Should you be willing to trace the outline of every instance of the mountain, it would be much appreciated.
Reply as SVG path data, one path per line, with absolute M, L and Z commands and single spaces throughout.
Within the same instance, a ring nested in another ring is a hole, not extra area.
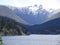
M 14 11 L 16 15 L 21 18 L 27 22 L 31 25 L 37 24 L 41 24 L 42 22 L 48 18 L 48 16 L 51 12 L 48 11 L 41 6 L 43 5 L 37 7 L 37 6 L 34 7 L 39 8 L 37 10 L 33 12 L 32 9 L 29 9 L 32 8 L 32 6 L 30 7 L 29 6 L 27 7 L 17 8 L 19 7 L 10 7 L 8 8 L 12 9 L 13 13 Z
M 25 21 L 21 18 L 15 14 L 16 13 L 12 11 L 8 6 L 0 5 L 0 16 L 5 16 L 13 19 L 17 21 L 18 22 L 22 23 L 23 24 L 27 24 L 25 25 L 29 24 L 29 23 Z
M 11 19 L 16 21 L 17 24 L 18 23 L 18 25 L 19 25 L 25 28 L 26 30 L 28 30 L 28 32 L 32 33 L 32 34 L 60 34 L 60 10 L 55 11 L 51 14 L 53 16 L 49 17 L 48 19 L 47 16 L 50 13 L 45 10 L 42 9 L 43 10 L 39 9 L 37 14 L 37 17 L 35 17 L 33 16 L 34 14 L 31 12 L 28 11 L 30 9 L 27 8 L 27 9 L 25 10 L 25 8 L 23 8 L 21 9 L 21 8 L 16 8 L 14 7 L 13 8 L 11 7 L 10 9 L 9 7 L 6 6 L 0 6 L 0 16 L 5 16 Z M 31 25 L 31 24 L 34 24 L 34 25 Z M 40 11 L 42 11 L 41 13 Z M 29 20 L 28 22 L 27 20 Z M 29 9 L 27 10 L 27 9 Z M 44 18 L 44 17 L 46 17 Z M 26 19 L 28 19 L 26 20 Z M 31 21 L 29 22 L 29 21 Z M 37 22 L 37 21 L 39 21 Z M 38 22 L 40 22 L 38 23 Z M 43 13 L 44 12 L 44 13 Z M 34 18 L 33 18 L 34 17 Z M 37 20 L 38 19 L 38 20 Z M 32 23 L 33 22 L 33 23 Z
M 4 6 L 0 5 L 0 34 L 2 31 L 2 35 L 6 36 L 10 36 L 14 35 L 12 36 L 17 35 L 28 35 L 29 34 L 28 30 L 22 25 L 27 25 L 28 23 L 16 15 L 11 9 L 6 6 Z
M 60 12 L 59 14 L 60 11 L 59 10 L 52 12 L 54 13 L 49 12 L 44 9 L 39 7 L 40 8 L 36 11 L 39 12 L 35 14 L 35 17 L 34 14 L 31 10 L 30 11 L 28 7 L 23 7 L 25 8 L 16 8 L 12 11 L 15 12 L 17 16 L 18 16 L 24 20 L 29 23 L 30 25 L 22 25 L 30 32 L 34 34 L 59 34 L 60 32 L 58 32 L 60 28 L 59 29 L 60 23 L 60 21 L 59 23 L 60 19 Z M 52 16 L 48 17 L 50 13 L 50 15 Z M 35 25 L 31 25 L 31 24 L 33 24 Z
M 55 13 L 54 11 L 54 15 L 48 19 L 47 20 L 47 21 L 43 23 L 38 25 L 34 25 L 30 27 L 29 26 L 29 31 L 34 34 L 60 34 L 60 11 L 59 11 Z

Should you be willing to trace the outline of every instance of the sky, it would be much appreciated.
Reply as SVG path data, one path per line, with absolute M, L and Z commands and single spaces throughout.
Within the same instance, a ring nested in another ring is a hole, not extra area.
M 29 6 L 34 6 L 35 4 L 39 6 L 41 3 L 45 9 L 51 9 L 49 8 L 56 9 L 60 9 L 60 0 L 0 0 L 0 5 L 8 5 L 18 7 L 22 7 Z M 35 8 L 35 9 L 36 9 L 37 8 Z M 34 8 L 34 7 L 33 7 L 33 8 Z

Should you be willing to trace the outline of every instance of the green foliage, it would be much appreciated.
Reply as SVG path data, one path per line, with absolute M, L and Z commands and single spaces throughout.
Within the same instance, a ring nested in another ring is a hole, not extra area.
M 3 45 L 2 40 L 2 34 L 0 32 L 0 45 Z

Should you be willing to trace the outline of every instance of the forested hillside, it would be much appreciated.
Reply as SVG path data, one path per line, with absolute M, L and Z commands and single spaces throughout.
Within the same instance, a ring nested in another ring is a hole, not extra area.
M 12 36 L 17 35 L 28 35 L 30 33 L 26 30 L 28 29 L 26 29 L 22 26 L 19 24 L 17 23 L 19 22 L 16 22 L 13 20 L 9 18 L 0 16 L 0 32 L 2 32 L 2 35 L 5 36 L 10 36 L 14 35 Z

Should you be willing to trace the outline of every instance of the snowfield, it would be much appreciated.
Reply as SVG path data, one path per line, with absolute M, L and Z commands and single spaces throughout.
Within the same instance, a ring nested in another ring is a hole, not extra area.
M 27 36 L 3 36 L 2 41 L 3 39 L 3 44 L 6 45 L 60 45 L 60 35 L 31 35 Z

